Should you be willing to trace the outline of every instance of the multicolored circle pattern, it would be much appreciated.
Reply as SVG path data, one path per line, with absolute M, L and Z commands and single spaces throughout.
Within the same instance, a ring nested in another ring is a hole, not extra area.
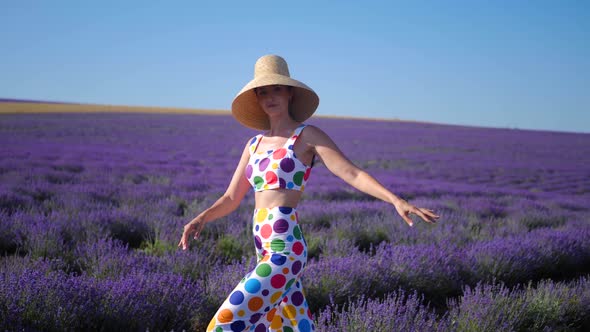
M 300 228 L 296 209 L 289 207 L 255 209 L 253 216 L 253 231 L 258 260 L 257 266 L 245 276 L 229 295 L 210 322 L 207 331 L 266 331 L 270 330 L 314 332 L 315 326 L 299 278 L 307 263 L 307 245 Z
M 260 191 L 281 188 L 303 191 L 310 175 L 312 167 L 304 164 L 296 157 L 293 148 L 295 142 L 306 125 L 304 124 L 295 129 L 293 134 L 281 148 L 260 153 L 256 152 L 258 145 L 264 136 L 260 134 L 252 138 L 249 144 L 250 158 L 245 170 L 245 176 L 251 184 L 255 191 Z

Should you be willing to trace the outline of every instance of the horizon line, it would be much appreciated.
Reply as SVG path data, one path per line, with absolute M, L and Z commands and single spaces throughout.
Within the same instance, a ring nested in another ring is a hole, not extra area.
M 5 110 L 0 106 L 0 114 L 21 113 L 76 113 L 103 112 L 123 113 L 113 108 L 124 109 L 136 113 L 146 112 L 149 113 L 162 113 L 224 115 L 231 115 L 231 110 L 223 109 L 211 109 L 180 107 L 136 105 L 99 104 L 95 103 L 70 102 L 11 98 L 0 98 L 0 105 L 8 103 L 19 104 L 32 104 L 56 106 L 62 105 L 69 106 L 78 106 L 107 107 L 107 110 L 89 110 L 85 111 L 75 110 L 62 111 L 56 110 L 39 110 L 35 111 L 21 109 L 16 111 Z M 497 127 L 478 125 L 445 123 L 395 118 L 369 117 L 347 115 L 319 114 L 315 114 L 314 117 L 348 120 L 382 121 L 393 122 L 402 122 L 424 124 L 490 129 L 552 132 L 570 134 L 590 134 L 587 132 L 569 131 L 545 129 L 533 129 L 514 127 Z

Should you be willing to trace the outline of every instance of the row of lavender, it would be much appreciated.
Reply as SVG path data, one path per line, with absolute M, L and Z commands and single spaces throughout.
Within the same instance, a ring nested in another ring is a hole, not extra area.
M 5 286 L 2 293 L 4 325 L 56 329 L 83 327 L 94 330 L 115 325 L 130 330 L 202 327 L 231 288 L 252 265 L 253 246 L 248 224 L 252 207 L 251 195 L 237 212 L 210 226 L 187 254 L 175 249 L 183 224 L 216 199 L 225 188 L 246 138 L 255 133 L 239 127 L 229 117 L 201 117 L 124 114 L 51 115 L 4 116 L 0 124 L 2 145 L 0 200 L 1 215 L 0 250 L 7 255 L 1 266 Z M 324 120 L 314 122 L 331 134 L 346 154 L 403 197 L 439 212 L 443 219 L 435 226 L 417 223 L 413 229 L 404 225 L 393 209 L 345 187 L 320 164 L 315 170 L 300 209 L 311 257 L 304 283 L 320 327 L 341 324 L 363 304 L 353 302 L 363 296 L 381 298 L 389 296 L 396 289 L 416 290 L 435 306 L 441 326 L 447 326 L 443 314 L 454 311 L 445 301 L 463 293 L 463 287 L 495 278 L 510 286 L 541 278 L 570 279 L 588 272 L 588 176 L 583 153 L 570 155 L 569 148 L 586 153 L 589 148 L 587 135 L 485 130 L 417 124 Z M 348 303 L 352 306 L 328 323 L 329 302 L 336 306 Z M 384 137 L 395 137 L 396 144 L 386 146 L 373 144 Z M 372 301 L 372 305 L 396 310 L 391 301 L 382 303 Z M 584 324 L 578 321 L 565 319 L 566 324 Z M 534 185 L 527 185 L 528 175 L 535 179 Z M 566 183 L 570 187 L 555 187 L 554 183 Z M 516 140 L 525 147 L 508 144 Z M 586 289 L 584 283 L 570 287 Z M 138 319 L 120 319 L 129 315 Z
M 87 276 L 68 275 L 59 268 L 59 262 L 39 261 L 30 263 L 26 267 L 18 264 L 10 265 L 12 271 L 2 274 L 0 293 L 2 313 L 0 327 L 4 330 L 30 329 L 63 331 L 68 330 L 129 330 L 133 331 L 195 329 L 201 331 L 216 305 L 207 295 L 221 290 L 213 287 L 211 278 L 196 282 L 173 273 L 158 273 L 132 272 L 115 279 L 100 279 Z M 466 286 L 461 297 L 448 300 L 448 311 L 442 314 L 436 312 L 416 291 L 408 292 L 401 288 L 387 293 L 383 299 L 372 299 L 361 296 L 342 305 L 331 303 L 324 307 L 315 319 L 319 331 L 467 331 L 560 330 L 567 331 L 590 329 L 590 280 L 586 276 L 566 282 L 541 281 L 535 285 L 531 283 L 510 289 L 502 283 L 479 283 L 472 287 Z M 227 279 L 222 271 L 218 271 L 221 278 Z
M 418 289 L 437 302 L 443 302 L 447 297 L 459 295 L 463 285 L 496 278 L 510 285 L 545 278 L 570 278 L 590 271 L 590 231 L 587 220 L 572 217 L 566 221 L 550 214 L 533 216 L 529 219 L 491 219 L 487 222 L 475 222 L 464 214 L 455 214 L 452 222 L 435 227 L 424 224 L 409 228 L 391 216 L 392 212 L 385 208 L 371 208 L 371 204 L 350 203 L 351 209 L 342 209 L 340 214 L 308 213 L 309 218 L 302 217 L 311 260 L 306 273 L 309 293 L 316 309 L 326 303 L 328 293 L 335 295 L 340 304 L 350 297 L 368 293 L 378 296 L 401 285 Z M 19 212 L 11 214 L 0 213 L 3 225 L 1 233 L 5 253 L 37 258 L 59 258 L 68 272 L 85 273 L 100 277 L 115 277 L 140 270 L 148 273 L 184 269 L 176 259 L 181 254 L 175 249 L 183 219 L 166 217 L 166 213 L 147 212 L 125 213 L 115 207 L 112 212 L 90 212 L 69 216 L 65 213 L 53 212 L 45 216 Z M 253 255 L 251 232 L 245 224 L 250 210 L 245 207 L 227 219 L 208 226 L 199 242 L 193 242 L 193 256 L 191 271 L 183 276 L 196 279 L 204 277 L 203 272 L 216 261 L 224 264 Z M 110 245 L 102 251 L 102 243 L 109 238 L 114 239 L 120 248 L 116 250 Z M 176 220 L 168 224 L 155 222 L 161 218 Z M 142 222 L 143 218 L 152 220 L 151 224 Z M 198 275 L 194 274 L 193 268 L 202 272 Z M 234 278 L 239 279 L 240 268 Z M 334 203 L 333 208 L 345 203 Z M 207 257 L 202 262 L 198 257 Z

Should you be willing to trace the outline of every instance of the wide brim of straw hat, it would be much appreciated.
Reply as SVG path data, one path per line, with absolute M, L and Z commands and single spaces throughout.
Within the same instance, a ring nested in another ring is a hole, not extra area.
M 298 122 L 303 122 L 312 116 L 319 104 L 319 97 L 314 90 L 305 84 L 286 75 L 269 73 L 262 75 L 256 76 L 253 80 L 246 84 L 236 96 L 232 103 L 232 115 L 242 124 L 247 127 L 255 129 L 264 130 L 270 129 L 270 122 L 268 116 L 261 107 L 258 102 L 254 89 L 259 87 L 273 85 L 284 85 L 293 87 L 292 91 L 293 95 L 291 100 L 290 109 L 291 116 Z

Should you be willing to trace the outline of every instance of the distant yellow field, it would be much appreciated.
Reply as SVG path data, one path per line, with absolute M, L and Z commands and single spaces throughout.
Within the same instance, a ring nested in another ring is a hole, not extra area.
M 121 113 L 125 112 L 148 113 L 165 113 L 188 114 L 232 115 L 229 110 L 198 109 L 163 107 L 141 106 L 107 105 L 91 104 L 57 103 L 29 102 L 8 102 L 0 101 L 0 114 L 23 113 L 91 113 L 106 112 Z M 348 116 L 328 115 L 320 115 L 316 114 L 314 117 L 326 118 L 360 120 L 379 121 L 409 122 L 422 123 L 431 123 L 424 121 L 404 120 L 396 118 L 377 118 Z
M 67 113 L 102 112 L 128 112 L 151 113 L 173 113 L 196 114 L 211 114 L 228 115 L 231 113 L 226 110 L 213 110 L 199 109 L 177 108 L 161 107 L 139 106 L 106 105 L 88 104 L 71 104 L 49 103 L 19 102 L 0 102 L 0 114 L 15 113 L 59 113 L 63 112 Z

